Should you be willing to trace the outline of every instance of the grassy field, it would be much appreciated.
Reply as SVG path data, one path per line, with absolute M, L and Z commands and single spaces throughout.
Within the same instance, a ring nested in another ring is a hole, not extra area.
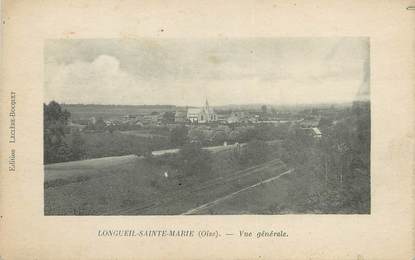
M 266 165 L 253 166 L 243 169 L 232 157 L 232 153 L 228 151 L 220 151 L 212 154 L 215 162 L 211 173 L 207 175 L 194 175 L 184 178 L 166 165 L 160 165 L 150 160 L 134 157 L 104 159 L 107 161 L 101 164 L 92 160 L 84 162 L 73 162 L 45 166 L 45 215 L 133 215 L 182 214 L 188 210 L 242 188 L 256 183 L 285 170 L 286 166 L 278 160 L 274 160 L 272 166 Z M 165 171 L 170 175 L 167 179 L 164 175 Z M 55 176 L 63 176 L 61 179 Z
M 82 133 L 82 138 L 85 143 L 85 147 L 86 159 L 99 158 L 113 156 L 131 155 L 132 154 L 142 155 L 147 149 L 156 150 L 171 148 L 171 146 L 166 136 L 156 135 L 138 135 L 119 132 L 115 132 L 111 133 L 107 132 L 95 132 L 91 133 Z M 68 136 L 68 142 L 72 136 Z
M 214 214 L 224 215 L 231 214 L 293 214 L 298 213 L 292 206 L 291 202 L 292 200 L 290 192 L 290 187 L 292 184 L 292 180 L 296 176 L 287 174 L 273 181 L 259 185 L 251 189 L 248 189 L 228 199 L 221 201 L 214 205 L 197 211 L 192 214 L 201 214 L 199 215 Z M 306 212 L 299 212 L 303 214 Z
M 48 186 L 45 182 L 45 205 L 44 209 L 45 215 L 91 215 L 102 214 L 134 205 L 138 205 L 150 199 L 160 196 L 168 190 L 174 188 L 172 181 L 168 183 L 163 176 L 164 172 L 170 170 L 163 166 L 163 167 L 151 164 L 144 160 L 137 158 L 124 164 L 109 167 L 91 168 L 87 171 L 81 170 L 84 174 L 80 174 L 72 182 L 62 181 Z M 44 174 L 49 175 L 50 169 L 46 168 Z
M 134 136 L 146 138 L 151 138 L 155 137 L 164 138 L 168 140 L 168 135 L 164 135 L 158 134 L 149 133 L 148 131 L 138 130 L 130 130 L 126 131 L 120 131 L 119 133 L 121 134 Z
M 47 186 L 53 186 L 53 181 L 64 180 L 73 180 L 79 177 L 83 177 L 90 178 L 96 175 L 102 175 L 101 172 L 106 169 L 113 168 L 122 165 L 130 164 L 134 162 L 139 159 L 137 155 L 126 155 L 128 156 L 107 157 L 87 160 L 75 161 L 45 165 L 45 176 L 44 181 Z
M 230 173 L 225 174 L 221 177 L 208 180 L 204 182 L 198 182 L 187 188 L 163 198 L 159 201 L 145 209 L 139 209 L 125 212 L 123 213 L 131 215 L 140 214 L 146 215 L 181 214 L 187 214 L 188 211 L 210 202 L 214 201 L 218 199 L 260 182 L 283 172 L 286 170 L 286 166 L 278 160 Z M 242 213 L 247 210 L 244 208 L 239 208 L 238 212 Z M 201 213 L 204 214 L 214 214 L 210 212 Z M 252 212 L 252 214 L 257 214 L 260 212 Z

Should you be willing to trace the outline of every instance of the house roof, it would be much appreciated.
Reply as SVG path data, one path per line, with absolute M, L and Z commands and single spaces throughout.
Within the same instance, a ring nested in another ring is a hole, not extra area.
M 182 117 L 186 116 L 186 113 L 188 112 L 184 111 L 176 111 L 175 116 L 176 117 Z
M 187 112 L 187 114 L 199 114 L 201 112 L 201 108 L 189 108 Z
M 313 128 L 312 129 L 313 133 L 316 135 L 322 135 L 321 131 L 317 128 L 315 127 Z

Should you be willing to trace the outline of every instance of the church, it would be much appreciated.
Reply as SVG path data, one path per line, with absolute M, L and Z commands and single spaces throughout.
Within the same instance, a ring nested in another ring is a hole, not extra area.
M 187 111 L 187 120 L 191 122 L 192 123 L 206 123 L 213 122 L 217 121 L 217 115 L 214 111 L 209 105 L 208 101 L 206 98 L 206 102 L 204 107 L 198 108 L 189 108 Z

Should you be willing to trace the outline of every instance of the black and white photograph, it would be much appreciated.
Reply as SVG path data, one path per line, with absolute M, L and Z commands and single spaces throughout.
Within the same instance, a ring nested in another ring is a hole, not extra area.
M 44 192 L 44 216 L 83 216 L 166 215 L 275 215 L 298 214 L 371 214 L 370 152 L 371 148 L 370 71 L 370 39 L 366 37 L 244 37 L 211 37 L 207 38 L 134 38 L 112 39 L 49 39 L 44 42 L 43 136 Z

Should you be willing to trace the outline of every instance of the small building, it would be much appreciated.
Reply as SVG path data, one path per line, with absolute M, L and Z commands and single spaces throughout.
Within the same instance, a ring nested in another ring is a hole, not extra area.
M 313 127 L 312 129 L 311 127 L 311 133 L 314 138 L 319 139 L 322 137 L 322 133 L 321 132 L 317 127 Z
M 75 123 L 74 123 L 70 121 L 67 125 L 65 131 L 67 133 L 72 133 L 78 131 L 83 131 L 86 126 L 87 125 L 83 125 Z
M 318 127 L 320 122 L 320 118 L 310 118 L 308 119 L 304 119 L 300 122 L 300 126 L 304 128 L 314 128 Z
M 143 127 L 144 126 L 142 122 L 140 121 L 136 121 L 135 124 L 135 126 Z
M 253 124 L 258 122 L 258 118 L 256 117 L 252 117 L 252 116 L 248 118 L 248 122 L 250 123 L 254 123 Z

